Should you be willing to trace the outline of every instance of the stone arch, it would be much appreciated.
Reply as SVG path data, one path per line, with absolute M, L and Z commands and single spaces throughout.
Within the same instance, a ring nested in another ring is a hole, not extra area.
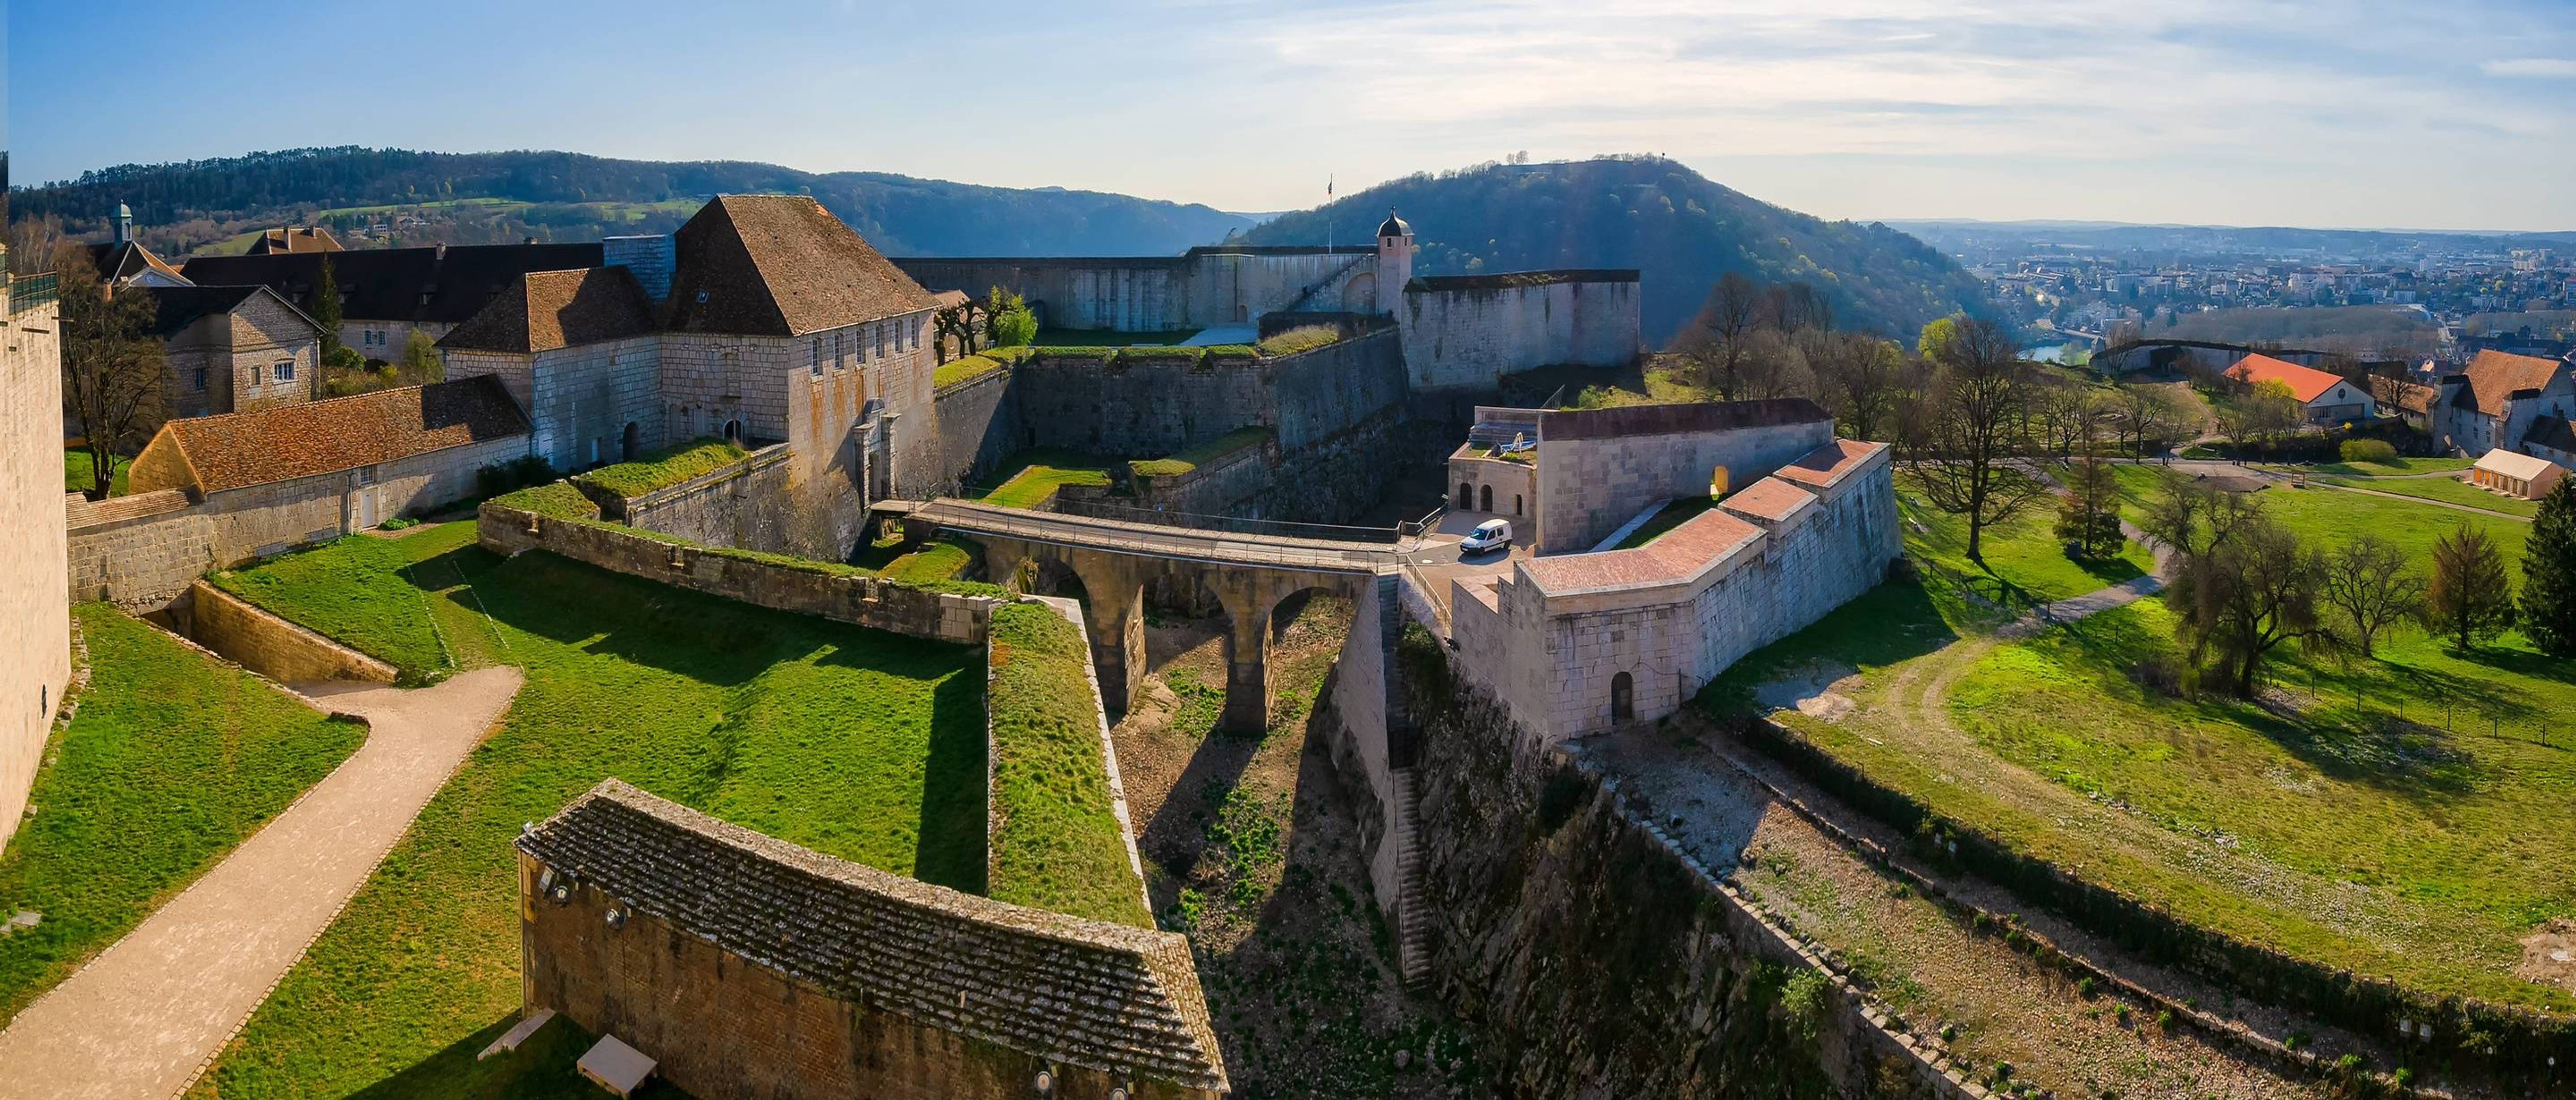
M 1462 481 L 1458 487 L 1456 497 L 1455 508 L 1459 510 L 1470 510 L 1473 505 L 1473 487 L 1471 483 Z
M 1621 671 L 1613 677 L 1611 685 L 1611 717 L 1613 722 L 1624 722 L 1633 721 L 1635 717 L 1634 692 L 1634 678 L 1629 672 Z
M 1492 488 L 1489 484 L 1480 488 L 1479 511 L 1490 513 L 1493 509 L 1493 501 Z
M 640 425 L 636 422 L 630 421 L 625 424 L 621 434 L 621 461 L 632 462 L 640 460 L 643 454 L 641 442 Z
M 1513 515 L 1517 517 L 1524 515 L 1524 509 L 1523 494 L 1515 493 L 1513 497 Z
M 723 429 L 723 436 L 725 440 L 738 444 L 742 442 L 743 437 L 741 421 L 737 418 L 726 420 Z
M 1376 278 L 1374 272 L 1362 271 L 1353 277 L 1346 286 L 1344 296 L 1344 309 L 1348 311 L 1372 314 L 1379 312 L 1376 305 L 1377 293 Z

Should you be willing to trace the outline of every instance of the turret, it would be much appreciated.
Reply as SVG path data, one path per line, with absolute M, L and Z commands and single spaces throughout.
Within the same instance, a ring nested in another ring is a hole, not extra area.
M 1393 313 L 1411 276 L 1411 257 L 1414 245 L 1412 228 L 1390 209 L 1390 215 L 1377 229 L 1376 291 L 1380 312 Z
M 123 203 L 119 203 L 115 215 L 114 242 L 120 244 L 130 243 L 133 238 L 133 215 L 130 207 Z

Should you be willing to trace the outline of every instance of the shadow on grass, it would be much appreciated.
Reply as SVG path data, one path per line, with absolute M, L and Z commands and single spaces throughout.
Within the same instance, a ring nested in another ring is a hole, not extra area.
M 582 1076 L 576 1067 L 580 1057 L 598 1038 L 560 1015 L 549 1021 L 516 1050 L 478 1061 L 475 1055 L 519 1021 L 519 1011 L 515 1010 L 468 1036 L 396 1074 L 349 1095 L 354 1100 L 591 1100 L 602 1095 L 601 1087 Z M 657 1077 L 631 1095 L 641 1100 L 687 1100 L 689 1094 Z
M 1825 661 L 1862 670 L 1887 666 L 1928 655 L 1959 639 L 1926 584 L 1914 578 L 1898 578 L 1882 583 L 1800 631 L 1749 654 L 1704 687 L 1693 699 L 1693 705 L 1705 714 L 1719 718 L 1757 713 L 1756 690 L 1776 676 Z
M 988 750 L 983 674 L 972 669 L 941 681 L 933 693 L 930 743 L 926 760 L 914 870 L 916 879 L 982 896 L 988 889 L 987 812 Z

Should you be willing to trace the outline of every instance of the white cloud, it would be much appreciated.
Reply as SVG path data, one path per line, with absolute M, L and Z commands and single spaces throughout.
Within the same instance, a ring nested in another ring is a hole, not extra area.
M 2576 59 L 2554 58 L 2523 58 L 2484 62 L 2479 68 L 2489 76 L 2558 78 L 2576 78 Z

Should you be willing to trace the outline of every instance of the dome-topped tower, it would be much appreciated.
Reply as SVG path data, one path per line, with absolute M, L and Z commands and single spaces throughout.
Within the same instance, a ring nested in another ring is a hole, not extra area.
M 1412 228 L 1391 209 L 1389 215 L 1377 230 L 1377 258 L 1374 284 L 1375 312 L 1394 314 L 1405 287 L 1410 282 L 1411 258 L 1414 246 Z
M 120 202 L 116 209 L 114 224 L 114 241 L 119 244 L 131 242 L 133 238 L 133 215 L 129 206 Z

